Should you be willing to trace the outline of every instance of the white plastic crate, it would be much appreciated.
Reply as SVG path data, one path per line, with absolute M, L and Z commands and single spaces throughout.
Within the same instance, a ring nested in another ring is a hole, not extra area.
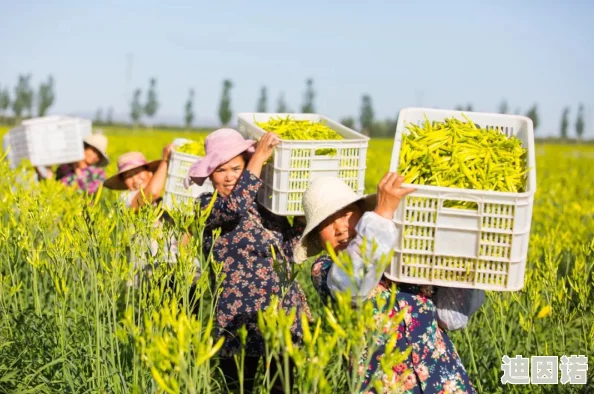
M 171 209 L 177 206 L 184 206 L 188 201 L 196 199 L 199 195 L 205 192 L 211 192 L 215 189 L 209 179 L 206 179 L 203 185 L 199 186 L 193 183 L 187 190 L 184 185 L 184 181 L 188 173 L 189 168 L 201 157 L 176 151 L 175 148 L 180 146 L 187 142 L 192 142 L 190 140 L 179 138 L 173 141 L 173 146 L 170 159 L 163 201 L 165 209 Z
M 329 176 L 341 178 L 359 195 L 363 195 L 364 189 L 367 150 L 369 138 L 348 128 L 343 125 L 324 116 L 316 114 L 258 113 L 239 113 L 238 118 L 238 125 L 239 131 L 245 138 L 258 140 L 267 132 L 255 124 L 255 122 L 265 122 L 273 118 L 290 116 L 296 120 L 307 120 L 315 122 L 324 121 L 327 126 L 343 136 L 345 140 L 303 141 L 282 141 L 275 149 L 273 157 L 269 163 L 264 166 L 261 176 L 263 184 L 258 195 L 258 202 L 272 212 L 281 216 L 303 215 L 302 202 L 302 195 L 312 181 L 319 177 Z M 319 149 L 336 149 L 336 155 L 321 155 Z
M 465 121 L 462 112 L 478 126 L 491 129 L 497 127 L 508 136 L 517 136 L 528 151 L 528 172 L 526 192 L 520 193 L 498 192 L 410 184 L 402 185 L 418 189 L 402 200 L 394 218 L 398 233 L 393 261 L 384 274 L 392 280 L 409 283 L 500 291 L 514 291 L 523 288 L 530 233 L 534 194 L 536 189 L 535 152 L 532 120 L 523 116 L 417 108 L 408 108 L 400 111 L 391 161 L 390 171 L 397 172 L 403 132 L 407 132 L 406 125 L 410 123 L 420 125 L 425 122 L 425 114 L 430 122 L 452 117 Z M 477 210 L 460 209 L 444 207 L 445 201 L 469 201 L 477 204 Z
M 10 130 L 11 162 L 11 167 L 17 167 L 23 159 L 27 159 L 35 166 L 45 166 L 75 162 L 84 159 L 83 138 L 92 133 L 92 122 L 86 119 L 63 116 L 47 116 L 23 121 L 20 126 Z

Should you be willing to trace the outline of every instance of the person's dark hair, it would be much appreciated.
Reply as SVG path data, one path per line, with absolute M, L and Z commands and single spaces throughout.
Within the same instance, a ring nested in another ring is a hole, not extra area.
M 326 248 L 322 245 L 321 236 L 318 226 L 308 237 L 308 243 L 312 244 L 313 246 L 317 247 L 322 250 Z
M 101 156 L 101 152 L 96 148 L 90 145 L 85 142 L 83 142 L 83 146 L 85 150 L 86 149 L 88 148 L 94 150 L 98 156 Z
M 243 158 L 246 165 L 248 164 L 246 163 L 248 163 L 250 159 L 249 155 L 247 151 L 245 151 L 241 154 Z

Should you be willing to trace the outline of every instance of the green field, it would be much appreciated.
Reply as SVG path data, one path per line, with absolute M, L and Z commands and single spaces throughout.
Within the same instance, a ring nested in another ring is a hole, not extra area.
M 149 392 L 192 393 L 225 392 L 216 373 L 216 349 L 210 330 L 214 292 L 207 281 L 198 285 L 202 295 L 197 314 L 190 318 L 188 286 L 182 283 L 169 295 L 163 286 L 172 274 L 181 279 L 188 275 L 191 258 L 200 249 L 197 238 L 182 253 L 179 265 L 156 273 L 149 289 L 134 290 L 126 286 L 130 273 L 130 252 L 146 254 L 147 241 L 153 233 L 154 212 L 148 209 L 134 216 L 115 204 L 112 193 L 105 190 L 97 204 L 53 181 L 40 184 L 28 181 L 0 164 L 0 299 L 0 393 L 144 393 Z M 479 393 L 594 393 L 594 369 L 588 369 L 588 386 L 562 385 L 501 385 L 501 356 L 561 356 L 579 355 L 594 356 L 594 192 L 594 145 L 536 145 L 537 181 L 525 289 L 514 293 L 487 292 L 487 300 L 465 329 L 450 334 Z M 338 330 L 323 310 L 305 267 L 299 267 L 301 280 L 321 330 L 304 349 L 293 349 L 291 356 L 298 363 L 296 392 L 348 392 L 354 384 L 346 366 L 348 353 L 360 345 L 369 317 L 364 310 L 351 315 L 339 311 L 334 315 L 345 331 Z M 159 159 L 163 146 L 177 137 L 191 138 L 203 134 L 106 128 L 110 161 L 108 176 L 116 172 L 117 155 L 133 149 L 144 152 L 148 160 Z M 371 140 L 368 152 L 366 190 L 372 193 L 378 180 L 389 168 L 392 140 Z M 283 345 L 287 322 L 283 316 L 265 313 L 266 333 L 274 361 L 275 349 Z M 176 231 L 190 226 L 188 217 L 178 217 Z M 172 295 L 181 302 L 170 302 Z

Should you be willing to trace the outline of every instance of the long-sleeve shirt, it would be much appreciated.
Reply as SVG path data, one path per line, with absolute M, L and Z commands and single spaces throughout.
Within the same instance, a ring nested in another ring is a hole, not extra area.
M 350 290 L 354 301 L 366 299 L 376 287 L 382 278 L 383 271 L 380 265 L 386 258 L 396 241 L 397 235 L 396 229 L 392 221 L 376 214 L 375 212 L 366 212 L 356 226 L 357 235 L 349 244 L 346 249 L 351 260 L 354 277 L 336 264 L 331 265 L 327 281 L 329 291 L 333 294 Z
M 59 167 L 56 172 L 56 179 L 69 186 L 74 186 L 83 191 L 90 193 L 95 193 L 106 179 L 105 171 L 101 167 L 90 166 L 80 170 L 80 175 L 77 175 L 72 165 L 64 164 Z
M 292 250 L 304 230 L 298 226 L 291 226 L 286 218 L 275 215 L 256 203 L 256 196 L 262 184 L 261 180 L 247 169 L 243 172 L 229 196 L 225 197 L 218 194 L 206 223 L 203 246 L 205 255 L 209 254 L 212 248 L 214 260 L 223 264 L 222 271 L 225 275 L 221 287 L 221 291 L 216 310 L 216 337 L 225 336 L 226 340 L 221 351 L 223 357 L 228 357 L 239 351 L 240 345 L 236 331 L 245 323 L 248 333 L 246 351 L 247 356 L 259 356 L 265 353 L 264 345 L 257 323 L 257 314 L 259 310 L 264 310 L 270 303 L 272 295 L 282 297 L 281 306 L 288 312 L 292 307 L 296 308 L 298 318 L 292 328 L 294 343 L 300 343 L 302 336 L 300 313 L 310 314 L 305 295 L 297 282 L 290 276 L 286 277 L 281 273 L 290 273 L 293 256 Z M 203 193 L 197 200 L 202 210 L 210 204 L 214 193 Z M 274 254 L 282 268 L 280 276 L 274 268 Z M 221 233 L 217 239 L 213 240 L 213 230 L 221 228 Z M 287 291 L 282 298 L 283 286 Z
M 432 295 L 430 287 L 398 283 L 396 287 L 396 303 L 392 310 L 379 309 L 377 299 L 390 300 L 392 282 L 383 277 L 383 264 L 388 262 L 387 258 L 397 239 L 395 223 L 372 212 L 366 212 L 356 226 L 357 235 L 349 244 L 346 249 L 352 264 L 351 274 L 337 265 L 327 253 L 320 255 L 312 265 L 312 279 L 315 287 L 324 301 L 336 298 L 337 293 L 350 290 L 354 301 L 370 300 L 374 304 L 374 313 L 386 313 L 391 317 L 398 316 L 401 310 L 405 310 L 404 319 L 398 324 L 396 345 L 403 353 L 409 346 L 413 348 L 409 357 L 402 363 L 391 367 L 398 377 L 407 370 L 412 372 L 405 380 L 405 393 L 437 393 L 447 388 L 453 392 L 475 392 L 464 367 L 455 349 L 446 332 L 439 327 L 438 323 L 440 319 L 434 300 L 439 293 Z M 375 339 L 380 348 L 371 355 L 364 356 L 359 362 L 358 372 L 363 378 L 363 383 L 370 383 L 372 378 L 384 381 L 385 376 L 380 365 L 385 345 L 389 339 L 382 334 Z M 367 356 L 371 365 L 367 368 L 363 368 Z M 376 392 L 372 388 L 366 392 Z M 379 332 L 388 332 L 386 328 Z
M 351 260 L 354 277 L 334 263 L 330 265 L 326 283 L 325 295 L 334 295 L 339 292 L 350 290 L 354 301 L 367 299 L 377 286 L 382 278 L 383 272 L 382 268 L 397 240 L 397 233 L 393 222 L 373 212 L 366 212 L 357 225 L 356 229 L 357 235 L 349 244 L 346 249 Z M 485 295 L 483 290 L 439 287 L 433 298 L 436 304 L 439 322 L 445 328 L 453 330 L 465 327 L 470 316 L 476 312 L 485 300 Z M 421 286 L 420 288 L 426 295 L 431 293 L 430 286 Z M 324 287 L 319 282 L 318 287 Z

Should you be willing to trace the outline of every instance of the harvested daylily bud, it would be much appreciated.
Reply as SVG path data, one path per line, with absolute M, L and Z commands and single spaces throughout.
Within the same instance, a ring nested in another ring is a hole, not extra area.
M 176 151 L 197 156 L 203 156 L 205 155 L 204 146 L 204 142 L 202 141 L 193 141 L 182 144 L 178 147 L 175 148 Z
M 508 137 L 496 128 L 481 129 L 465 116 L 466 122 L 453 118 L 448 118 L 441 122 L 430 122 L 427 118 L 423 125 L 408 124 L 406 127 L 409 132 L 403 133 L 398 172 L 404 176 L 407 183 L 447 187 L 506 192 L 525 192 L 528 169 L 526 164 L 527 149 L 523 148 L 521 140 L 514 136 Z
M 296 120 L 288 116 L 285 118 L 280 117 L 271 119 L 266 122 L 255 122 L 256 125 L 268 132 L 273 132 L 279 135 L 281 140 L 341 140 L 344 138 L 335 131 L 327 126 L 322 122 L 314 122 L 307 120 Z M 324 153 L 315 153 L 319 155 Z

